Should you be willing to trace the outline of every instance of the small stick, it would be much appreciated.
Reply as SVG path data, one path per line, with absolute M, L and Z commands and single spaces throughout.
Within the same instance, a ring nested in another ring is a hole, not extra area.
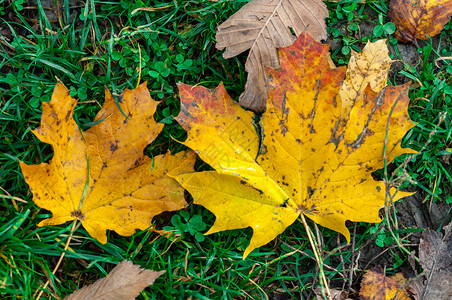
M 345 272 L 345 264 L 344 259 L 342 254 L 340 254 L 340 258 L 342 266 L 344 269 Z M 338 247 L 341 246 L 340 239 L 340 237 L 338 233 L 337 236 L 337 241 Z M 342 290 L 346 289 L 345 288 L 346 283 L 347 285 L 347 280 L 345 280 L 343 281 Z M 344 274 L 340 273 L 344 279 L 345 279 L 345 278 Z
M 350 293 L 352 281 L 353 279 L 354 266 L 355 256 L 355 246 L 356 226 L 356 222 L 354 223 L 353 236 L 351 248 L 351 255 L 350 268 L 348 286 L 348 293 Z

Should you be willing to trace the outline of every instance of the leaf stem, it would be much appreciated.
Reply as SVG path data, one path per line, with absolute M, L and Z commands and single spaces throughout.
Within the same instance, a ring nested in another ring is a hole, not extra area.
M 72 225 L 68 239 L 64 248 L 64 253 L 63 251 L 52 273 L 54 275 L 58 269 L 63 259 L 70 244 L 71 238 L 72 240 L 73 233 L 77 230 L 78 226 L 76 228 L 77 222 L 75 219 Z M 45 289 L 46 289 L 50 282 L 50 276 L 49 278 L 41 290 L 39 294 L 36 299 L 37 300 L 39 300 L 43 293 Z M 77 224 L 80 225 L 81 223 Z
M 325 292 L 328 299 L 328 300 L 332 300 L 332 299 L 328 285 L 328 284 L 323 268 L 323 261 L 319 252 L 318 253 L 318 248 L 313 236 L 313 235 L 309 227 L 303 214 L 301 214 L 300 213 L 302 222 L 305 228 L 313 251 L 317 262 L 319 267 L 321 282 L 322 293 L 325 298 Z

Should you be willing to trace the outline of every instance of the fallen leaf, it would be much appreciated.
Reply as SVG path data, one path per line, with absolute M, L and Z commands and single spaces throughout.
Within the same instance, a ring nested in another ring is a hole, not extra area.
M 279 68 L 280 65 L 277 48 L 291 45 L 304 30 L 308 30 L 317 41 L 323 40 L 327 37 L 325 20 L 328 16 L 328 10 L 323 2 L 319 0 L 252 0 L 218 27 L 216 37 L 217 42 L 216 48 L 220 50 L 226 48 L 223 58 L 230 58 L 250 49 L 245 65 L 245 69 L 248 73 L 245 91 L 240 97 L 239 104 L 255 111 L 264 111 L 269 91 L 268 78 L 266 67 Z
M 378 40 L 374 43 L 368 42 L 361 52 L 359 53 L 352 50 L 350 59 L 346 73 L 346 77 L 341 88 L 339 93 L 342 101 L 342 111 L 341 115 L 343 119 L 346 119 L 350 112 L 356 99 L 363 94 L 367 86 L 369 85 L 373 92 L 380 92 L 383 88 L 387 86 L 387 80 L 388 74 L 392 61 L 388 54 L 388 49 L 386 44 L 386 40 Z
M 120 263 L 104 278 L 98 280 L 93 284 L 86 286 L 64 298 L 66 300 L 89 300 L 93 299 L 100 300 L 131 300 L 138 296 L 143 289 L 153 284 L 156 279 L 162 275 L 166 271 L 154 271 L 143 269 L 129 261 L 124 260 Z
M 391 0 L 389 6 L 388 15 L 397 28 L 395 35 L 398 40 L 402 42 L 408 42 L 415 41 L 415 39 L 427 40 L 428 36 L 432 37 L 440 33 L 444 26 L 449 20 L 452 15 L 452 0 Z
M 181 175 L 175 177 L 192 195 L 196 204 L 203 205 L 216 215 L 216 222 L 207 234 L 225 230 L 249 227 L 253 228 L 253 237 L 243 256 L 248 255 L 252 250 L 269 242 L 282 232 L 302 213 L 321 225 L 341 233 L 349 240 L 350 234 L 344 221 L 381 222 L 378 213 L 385 202 L 385 184 L 381 181 L 375 181 L 370 174 L 384 166 L 385 139 L 387 139 L 386 158 L 388 163 L 401 154 L 415 152 L 410 149 L 402 149 L 400 143 L 404 134 L 414 126 L 407 113 L 408 102 L 408 85 L 389 87 L 378 93 L 369 88 L 356 100 L 342 131 L 338 131 L 342 106 L 338 95 L 345 72 L 344 68 L 331 69 L 328 60 L 328 47 L 315 42 L 308 33 L 303 33 L 292 46 L 280 49 L 281 70 L 270 70 L 271 88 L 266 110 L 262 117 L 263 135 L 261 154 L 256 158 L 259 142 L 252 124 L 252 114 L 241 109 L 227 94 L 222 84 L 216 90 L 180 85 L 181 113 L 176 119 L 189 134 L 184 144 L 196 151 L 202 160 L 211 165 L 215 170 Z M 394 197 L 394 201 L 411 194 L 399 191 Z
M 423 281 L 422 276 L 418 276 L 414 278 L 411 278 L 409 284 L 408 288 L 414 300 L 424 300 L 424 298 L 422 298 L 422 296 L 424 289 Z
M 379 266 L 377 266 L 369 270 L 363 277 L 361 284 L 360 295 L 362 300 L 380 299 L 384 299 L 391 300 L 389 299 L 400 300 L 410 300 L 412 299 L 409 293 L 404 286 L 407 280 L 404 278 L 402 273 L 398 273 L 394 275 L 389 277 L 384 274 L 384 270 Z
M 424 290 L 421 299 L 430 299 L 441 300 L 452 299 L 452 234 L 451 236 L 452 223 L 445 227 L 446 235 L 430 230 L 428 227 L 423 234 L 419 247 L 419 261 L 425 273 Z
M 70 97 L 69 92 L 61 82 L 55 86 L 51 101 L 43 104 L 43 113 L 40 127 L 32 132 L 43 142 L 52 145 L 54 154 L 50 162 L 37 165 L 30 165 L 20 162 L 21 169 L 33 195 L 33 201 L 40 207 L 50 210 L 53 214 L 51 218 L 41 221 L 37 226 L 55 225 L 76 219 L 81 221 L 84 227 L 92 237 L 103 243 L 107 242 L 106 229 L 114 230 L 121 235 L 131 235 L 138 229 L 145 229 L 151 226 L 153 217 L 161 212 L 182 209 L 185 203 L 183 188 L 167 174 L 175 175 L 193 171 L 195 156 L 192 152 L 179 153 L 173 156 L 169 154 L 156 156 L 151 159 L 143 154 L 144 147 L 152 142 L 162 129 L 163 124 L 157 124 L 153 117 L 158 102 L 152 100 L 144 83 L 134 90 L 125 90 L 118 100 L 121 112 L 111 94 L 106 90 L 105 104 L 94 120 L 101 122 L 82 133 L 72 118 L 77 101 Z
M 331 289 L 330 287 L 329 292 L 330 290 L 331 300 L 351 300 L 351 298 L 348 298 L 348 292 L 341 290 Z M 324 299 L 322 292 L 322 290 L 320 287 L 313 290 L 318 299 Z

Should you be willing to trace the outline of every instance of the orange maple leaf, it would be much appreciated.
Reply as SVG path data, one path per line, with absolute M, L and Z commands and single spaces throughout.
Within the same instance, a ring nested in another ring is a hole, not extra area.
M 349 240 L 350 234 L 345 225 L 345 220 L 372 222 L 380 222 L 378 211 L 385 203 L 385 184 L 381 181 L 375 181 L 370 174 L 384 166 L 385 158 L 388 164 L 397 156 L 406 153 L 413 153 L 412 149 L 401 149 L 400 142 L 405 133 L 414 126 L 407 114 L 409 100 L 407 96 L 408 86 L 388 87 L 380 92 L 375 92 L 369 87 L 356 95 L 346 120 L 341 120 L 342 104 L 338 95 L 345 73 L 345 68 L 331 69 L 328 60 L 328 47 L 315 42 L 308 33 L 303 33 L 292 46 L 280 49 L 281 70 L 270 70 L 271 88 L 266 110 L 261 119 L 263 139 L 258 157 L 259 140 L 252 124 L 252 113 L 245 111 L 232 101 L 221 84 L 216 90 L 180 85 L 181 113 L 176 119 L 189 134 L 184 144 L 196 151 L 201 158 L 216 170 L 182 175 L 174 177 L 192 194 L 195 203 L 204 206 L 216 215 L 215 223 L 208 233 L 239 228 L 252 227 L 254 236 L 244 254 L 245 257 L 254 249 L 271 241 L 302 214 L 321 225 L 341 233 Z M 393 199 L 397 200 L 411 193 L 398 191 Z M 389 191 L 394 194 L 397 189 L 393 188 Z
M 449 20 L 452 15 L 452 0 L 391 0 L 389 6 L 388 15 L 397 28 L 395 35 L 398 40 L 404 42 L 410 42 L 416 39 L 427 40 L 428 36 L 432 37 L 440 33 Z
M 156 156 L 151 159 L 143 154 L 144 147 L 152 142 L 165 125 L 156 123 L 153 117 L 158 102 L 152 100 L 144 83 L 134 90 L 125 90 L 118 100 L 121 112 L 110 93 L 106 89 L 105 104 L 94 120 L 100 122 L 82 133 L 72 118 L 77 101 L 71 98 L 68 91 L 61 82 L 55 86 L 51 101 L 43 104 L 43 113 L 40 127 L 32 132 L 42 141 L 53 146 L 54 155 L 50 162 L 37 165 L 30 165 L 20 162 L 21 169 L 33 195 L 33 201 L 40 207 L 50 210 L 53 214 L 51 218 L 41 221 L 37 226 L 56 225 L 75 219 L 80 220 L 89 234 L 102 243 L 107 243 L 106 230 L 111 229 L 122 235 L 131 235 L 138 229 L 145 229 L 151 226 L 153 217 L 161 212 L 181 209 L 185 204 L 183 188 L 168 174 L 173 176 L 193 171 L 195 156 L 192 151 L 180 153 L 173 156 L 169 154 Z
M 360 295 L 362 300 L 381 299 L 408 300 L 411 300 L 412 298 L 406 287 L 407 278 L 406 280 L 402 273 L 398 273 L 392 276 L 386 276 L 384 270 L 380 266 L 376 266 L 368 271 L 364 276 L 361 284 Z

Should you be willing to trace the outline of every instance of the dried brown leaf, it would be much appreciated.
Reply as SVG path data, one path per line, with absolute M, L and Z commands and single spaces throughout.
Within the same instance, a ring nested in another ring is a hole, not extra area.
M 93 299 L 100 300 L 130 300 L 135 299 L 143 289 L 152 284 L 159 277 L 166 271 L 154 271 L 143 269 L 129 261 L 122 261 L 104 278 L 98 280 L 93 284 L 86 286 L 63 299 L 66 300 L 89 300 Z
M 417 277 L 410 279 L 410 281 L 408 285 L 408 289 L 411 294 L 412 298 L 415 300 L 422 300 L 421 296 L 422 296 L 424 289 L 423 279 L 422 276 L 417 276 Z
M 351 298 L 348 298 L 348 292 L 347 292 L 343 290 L 329 289 L 331 297 L 331 300 L 351 300 Z M 321 288 L 317 288 L 313 290 L 318 299 L 323 299 L 322 289 Z
M 245 90 L 240 97 L 239 103 L 243 106 L 256 111 L 261 111 L 265 110 L 269 87 L 266 67 L 280 68 L 280 65 L 277 48 L 290 46 L 304 30 L 308 30 L 313 38 L 318 41 L 326 38 L 326 28 L 325 19 L 329 15 L 325 4 L 319 0 L 252 0 L 218 27 L 216 37 L 217 43 L 216 47 L 220 50 L 227 48 L 223 55 L 226 58 L 230 58 L 250 49 L 249 55 L 245 64 L 245 68 L 248 74 Z M 291 28 L 295 34 L 291 33 Z
M 439 300 L 444 299 L 452 299 L 452 238 L 451 231 L 452 223 L 444 228 L 446 232 L 444 236 L 440 233 L 427 229 L 423 234 L 419 247 L 419 261 L 424 270 L 426 279 L 424 285 L 423 299 L 435 299 Z

